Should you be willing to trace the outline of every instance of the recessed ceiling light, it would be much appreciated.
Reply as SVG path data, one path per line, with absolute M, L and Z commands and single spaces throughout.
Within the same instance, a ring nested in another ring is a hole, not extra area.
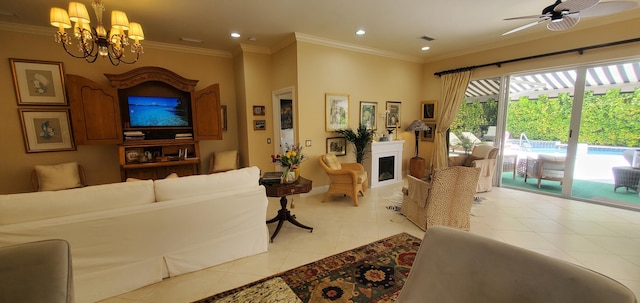
M 238 33 L 234 32 L 229 35 L 234 38 L 238 38 L 242 36 Z
M 355 32 L 357 36 L 358 35 L 363 35 L 367 32 L 363 29 L 360 29 Z
M 425 51 L 430 49 L 430 47 L 429 46 L 425 46 L 420 49 L 423 51 Z

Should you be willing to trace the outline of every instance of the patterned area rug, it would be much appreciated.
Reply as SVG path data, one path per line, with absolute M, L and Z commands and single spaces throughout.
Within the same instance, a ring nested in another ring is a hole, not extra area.
M 406 233 L 402 233 L 342 253 L 336 254 L 312 263 L 298 267 L 265 279 L 197 301 L 197 303 L 214 302 L 297 302 L 314 303 L 325 302 L 340 303 L 379 302 L 394 302 L 407 277 L 420 244 L 421 240 Z M 291 298 L 281 297 L 287 295 L 291 290 L 298 298 Z

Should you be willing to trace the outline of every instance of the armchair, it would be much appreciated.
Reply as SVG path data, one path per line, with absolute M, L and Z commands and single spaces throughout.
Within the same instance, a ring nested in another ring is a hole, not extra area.
M 541 180 L 545 180 L 560 181 L 561 186 L 564 178 L 565 161 L 566 157 L 565 155 L 538 154 L 537 158 L 533 157 L 527 157 L 526 166 L 524 177 L 524 182 L 526 183 L 528 177 L 537 178 L 537 187 L 541 188 Z
M 471 155 L 462 155 L 454 157 L 449 157 L 448 162 L 449 167 L 457 166 L 476 167 L 481 169 L 477 185 L 476 192 L 486 192 L 492 190 L 493 181 L 496 168 L 496 159 L 498 152 L 498 148 L 488 145 L 478 145 L 473 148 Z
M 408 188 L 404 191 L 401 213 L 420 228 L 424 230 L 436 225 L 443 225 L 465 230 L 470 230 L 470 213 L 480 172 L 480 168 L 472 167 L 455 166 L 435 170 L 429 182 L 408 175 Z
M 341 194 L 349 196 L 353 201 L 355 206 L 358 206 L 358 194 L 363 195 L 368 186 L 368 178 L 367 173 L 362 165 L 358 163 L 340 163 L 334 154 L 326 154 L 318 158 L 320 165 L 327 174 L 330 180 L 329 189 L 324 195 L 323 202 L 330 196 L 336 194 Z
M 604 275 L 571 263 L 485 237 L 445 227 L 435 227 L 426 232 L 407 279 L 395 303 L 429 302 L 450 303 L 477 302 L 508 303 L 517 302 L 540 303 L 561 302 L 604 303 L 612 302 L 621 303 L 637 303 L 634 293 L 621 283 Z

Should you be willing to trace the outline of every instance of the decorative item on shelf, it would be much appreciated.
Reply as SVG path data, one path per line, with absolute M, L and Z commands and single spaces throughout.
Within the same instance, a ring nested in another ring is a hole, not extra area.
M 140 23 L 129 22 L 125 12 L 114 10 L 111 14 L 111 28 L 108 32 L 103 23 L 102 15 L 105 8 L 101 0 L 95 0 L 92 4 L 98 24 L 93 28 L 89 25 L 91 21 L 85 5 L 78 2 L 70 2 L 68 12 L 62 8 L 54 7 L 50 9 L 50 24 L 59 29 L 54 38 L 56 42 L 60 43 L 66 52 L 74 58 L 83 58 L 90 63 L 95 62 L 98 56 L 109 59 L 113 65 L 126 64 L 133 64 L 138 60 L 143 50 L 140 40 L 144 40 L 144 34 Z M 64 30 L 72 28 L 74 36 L 77 40 L 79 54 L 73 53 L 67 46 L 72 44 L 71 39 Z M 125 47 L 130 44 L 128 39 L 134 40 L 130 47 L 131 51 L 136 56 L 130 61 L 125 61 Z M 75 22 L 73 28 L 71 22 Z
M 370 129 L 363 125 L 360 125 L 357 130 L 357 133 L 350 129 L 344 129 L 336 130 L 336 132 L 344 136 L 350 143 L 354 144 L 356 155 L 356 163 L 362 163 L 365 155 L 365 150 L 372 140 L 374 134 L 374 130 Z
M 273 163 L 277 163 L 282 166 L 284 170 L 282 174 L 281 183 L 293 183 L 298 179 L 299 175 L 299 167 L 302 162 L 307 158 L 302 152 L 302 147 L 298 144 L 290 148 L 287 148 L 286 152 L 283 154 L 272 155 L 271 158 Z
M 420 132 L 430 130 L 430 128 L 423 121 L 419 120 L 414 120 L 406 130 L 409 131 L 414 131 L 415 135 L 415 156 L 410 159 L 410 175 L 420 179 L 424 177 L 425 159 L 420 157 L 418 152 L 419 144 L 418 138 L 420 137 Z
M 385 141 L 392 141 L 394 140 L 393 136 L 394 130 L 393 128 L 388 128 L 387 130 L 388 136 L 387 136 Z

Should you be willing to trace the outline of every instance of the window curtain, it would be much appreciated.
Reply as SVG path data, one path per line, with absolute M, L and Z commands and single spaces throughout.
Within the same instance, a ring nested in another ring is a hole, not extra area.
M 464 98 L 464 95 L 470 81 L 472 70 L 459 72 L 447 74 L 441 76 L 441 86 L 442 88 L 441 99 L 438 103 L 438 109 L 436 116 L 438 122 L 434 139 L 434 161 L 431 162 L 434 169 L 448 167 L 448 149 L 446 137 L 446 133 L 457 114 Z

